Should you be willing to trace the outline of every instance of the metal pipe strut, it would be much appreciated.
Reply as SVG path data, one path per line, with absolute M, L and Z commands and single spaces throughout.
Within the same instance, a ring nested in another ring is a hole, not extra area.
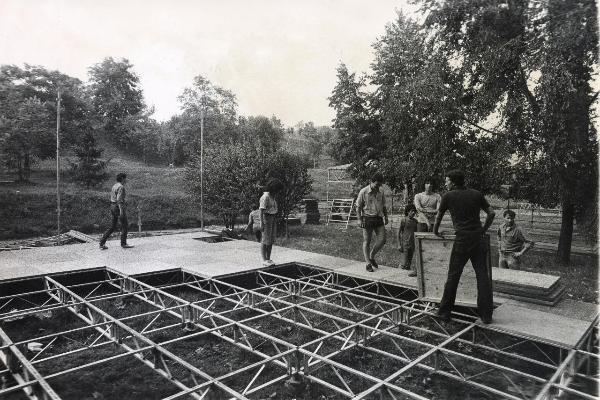
M 68 286 L 51 277 L 43 277 L 45 290 L 0 297 L 4 311 L 15 304 L 28 308 L 0 315 L 0 322 L 49 310 L 68 310 L 86 325 L 14 342 L 0 329 L 0 359 L 8 368 L 0 373 L 12 373 L 17 384 L 1 390 L 0 395 L 22 390 L 34 399 L 61 399 L 48 384 L 54 378 L 126 357 L 134 357 L 176 386 L 178 391 L 165 399 L 212 398 L 216 392 L 228 398 L 245 399 L 290 379 L 307 381 L 347 398 L 362 399 L 373 397 L 427 399 L 427 395 L 398 382 L 399 377 L 414 369 L 442 377 L 462 386 L 512 400 L 530 399 L 532 395 L 523 382 L 534 388 L 544 385 L 535 396 L 536 400 L 552 399 L 563 392 L 587 400 L 595 397 L 569 386 L 575 378 L 598 384 L 592 372 L 597 373 L 599 358 L 592 328 L 574 349 L 570 349 L 513 335 L 475 324 L 472 314 L 456 314 L 453 324 L 441 324 L 433 314 L 432 304 L 416 299 L 396 299 L 394 293 L 401 293 L 392 285 L 360 279 L 299 265 L 292 276 L 287 265 L 283 276 L 276 269 L 248 274 L 255 280 L 253 288 L 242 287 L 234 280 L 201 277 L 189 271 L 175 270 L 160 275 L 146 274 L 136 279 L 109 268 L 103 269 L 105 280 L 94 275 L 93 281 Z M 177 355 L 178 343 L 213 336 L 231 348 L 253 355 L 248 361 L 219 376 L 212 376 Z M 114 346 L 118 353 L 84 364 L 43 375 L 36 370 L 42 363 L 109 345 Z M 379 376 L 360 369 L 351 361 L 355 351 L 367 352 L 397 368 Z M 49 350 L 55 341 L 70 334 L 83 335 L 78 345 L 58 354 Z M 129 315 L 118 317 L 106 308 L 107 301 L 120 301 L 127 298 L 135 305 Z M 35 341 L 43 343 L 42 350 L 29 359 L 18 350 Z M 30 294 L 44 297 L 42 302 L 28 303 Z M 489 383 L 491 372 L 505 382 Z M 148 335 L 159 333 L 167 339 L 151 340 Z M 524 345 L 537 351 L 524 353 Z M 274 331 L 264 330 L 264 326 L 276 327 Z M 174 328 L 185 333 L 172 335 Z M 287 324 L 291 330 L 278 330 Z M 146 283 L 145 276 L 154 277 Z

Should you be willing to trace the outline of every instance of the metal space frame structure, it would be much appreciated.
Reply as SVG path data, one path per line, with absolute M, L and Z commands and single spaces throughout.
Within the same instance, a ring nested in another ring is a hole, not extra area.
M 420 301 L 411 289 L 352 277 L 300 264 L 291 264 L 218 278 L 207 278 L 181 270 L 164 271 L 131 277 L 109 268 L 49 275 L 1 284 L 0 289 L 12 287 L 11 292 L 0 297 L 0 376 L 4 376 L 0 398 L 61 399 L 61 378 L 76 380 L 78 375 L 103 365 L 127 361 L 151 372 L 152 380 L 170 389 L 163 399 L 266 399 L 274 391 L 289 390 L 342 399 L 429 399 L 443 395 L 434 391 L 443 388 L 458 398 L 467 398 L 462 393 L 468 393 L 471 398 L 536 399 L 596 399 L 598 383 L 598 349 L 596 321 L 575 347 L 566 348 L 509 334 L 477 323 L 475 314 L 467 309 L 453 315 L 453 322 L 445 323 L 437 319 L 432 304 Z M 222 351 L 240 354 L 237 365 L 220 366 L 212 360 L 185 350 L 184 345 L 217 341 Z M 34 317 L 50 320 L 66 314 L 78 323 L 74 325 L 67 324 L 51 332 L 39 331 L 25 338 L 14 328 L 19 322 Z M 68 347 L 57 345 L 68 341 Z

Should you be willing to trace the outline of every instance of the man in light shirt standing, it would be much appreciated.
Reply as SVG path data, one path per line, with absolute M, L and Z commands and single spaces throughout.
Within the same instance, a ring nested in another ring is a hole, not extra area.
M 121 247 L 125 249 L 135 247 L 127 244 L 128 222 L 126 212 L 126 194 L 124 186 L 126 182 L 127 176 L 125 173 L 119 173 L 116 177 L 117 182 L 113 186 L 111 190 L 110 199 L 111 204 L 110 207 L 112 218 L 112 223 L 110 228 L 105 233 L 100 241 L 99 246 L 102 251 L 108 249 L 106 242 L 110 236 L 116 229 L 118 221 L 121 225 Z
M 418 221 L 417 230 L 419 232 L 431 232 L 435 223 L 435 219 L 440 203 L 442 197 L 438 194 L 433 192 L 433 187 L 432 178 L 428 178 L 424 181 L 425 191 L 415 195 L 414 200 L 414 204 L 417 210 L 417 223 Z
M 370 272 L 374 272 L 374 268 L 379 268 L 375 260 L 375 255 L 379 252 L 386 242 L 386 232 L 385 225 L 389 224 L 386 206 L 385 196 L 380 188 L 383 183 L 383 175 L 379 172 L 372 175 L 370 184 L 360 190 L 357 200 L 357 212 L 363 232 L 363 253 L 366 263 L 366 270 Z M 373 232 L 378 239 L 371 250 L 370 247 Z

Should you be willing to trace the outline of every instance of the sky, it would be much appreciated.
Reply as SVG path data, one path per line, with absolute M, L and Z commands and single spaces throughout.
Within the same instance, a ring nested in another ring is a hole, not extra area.
M 317 125 L 330 125 L 334 114 L 327 101 L 336 83 L 336 68 L 343 61 L 352 72 L 367 72 L 373 59 L 372 44 L 385 33 L 385 25 L 394 21 L 398 10 L 408 14 L 415 9 L 404 0 L 378 0 L 369 2 L 359 0 L 149 0 L 0 0 L 0 64 L 39 65 L 87 81 L 88 68 L 108 57 L 128 59 L 139 77 L 147 105 L 155 108 L 154 119 L 165 120 L 180 112 L 177 98 L 185 87 L 190 87 L 195 76 L 202 75 L 213 83 L 236 93 L 240 115 L 254 115 L 277 116 L 288 127 L 300 121 L 312 121 Z

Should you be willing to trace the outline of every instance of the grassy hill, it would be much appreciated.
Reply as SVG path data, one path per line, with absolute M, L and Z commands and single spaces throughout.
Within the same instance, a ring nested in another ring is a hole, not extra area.
M 109 222 L 109 191 L 118 172 L 128 173 L 128 214 L 131 230 L 137 230 L 140 221 L 144 230 L 195 227 L 200 225 L 199 209 L 186 191 L 182 168 L 174 168 L 145 165 L 133 157 L 109 147 L 104 155 L 110 160 L 107 168 L 110 178 L 99 187 L 87 189 L 68 181 L 69 157 L 61 158 L 61 227 L 63 231 L 73 229 L 88 233 L 97 233 L 105 229 Z M 3 206 L 0 211 L 0 239 L 8 239 L 52 235 L 56 233 L 56 167 L 55 160 L 38 161 L 32 171 L 31 182 L 17 184 L 9 181 L 15 178 L 4 171 L 0 188 L 0 202 Z

